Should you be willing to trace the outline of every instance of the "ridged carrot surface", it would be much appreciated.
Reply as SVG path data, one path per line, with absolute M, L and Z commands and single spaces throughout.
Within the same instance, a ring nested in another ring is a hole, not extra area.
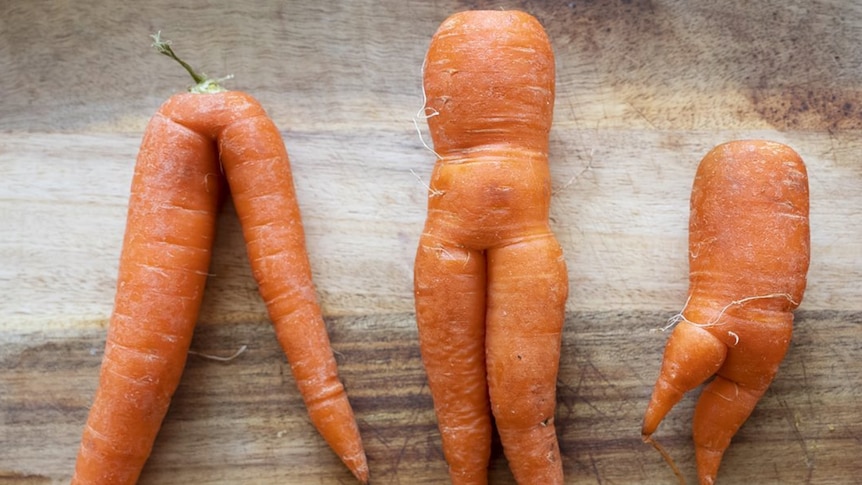
M 362 483 L 368 480 L 366 458 L 352 410 L 339 377 L 313 283 L 300 213 L 294 189 L 289 159 L 279 131 L 258 102 L 247 93 L 214 89 L 215 92 L 176 94 L 166 101 L 148 123 L 139 153 L 132 184 L 114 308 L 109 326 L 98 389 L 85 427 L 72 484 L 135 484 L 147 458 L 181 376 L 203 294 L 211 255 L 223 169 L 240 220 L 253 273 L 311 419 L 326 441 Z
M 442 23 L 430 44 L 424 66 L 425 112 L 437 161 L 431 177 L 426 221 L 415 260 L 415 303 L 421 350 L 452 482 L 458 484 L 486 484 L 493 417 L 512 471 L 519 483 L 554 484 L 563 482 L 562 464 L 554 423 L 556 387 L 568 278 L 562 251 L 548 224 L 551 184 L 548 162 L 548 142 L 553 113 L 555 81 L 554 57 L 548 38 L 538 21 L 526 13 L 514 11 L 469 11 L 453 15 Z
M 698 168 L 692 188 L 689 245 L 690 285 L 687 302 L 667 343 L 659 376 L 644 418 L 642 434 L 648 441 L 665 416 L 684 394 L 715 375 L 699 397 L 694 416 L 693 431 L 699 480 L 703 485 L 715 482 L 721 459 L 731 440 L 773 380 L 789 346 L 793 327 L 793 312 L 802 301 L 810 258 L 809 199 L 806 167 L 797 153 L 785 145 L 761 140 L 741 140 L 720 145 L 705 155 Z

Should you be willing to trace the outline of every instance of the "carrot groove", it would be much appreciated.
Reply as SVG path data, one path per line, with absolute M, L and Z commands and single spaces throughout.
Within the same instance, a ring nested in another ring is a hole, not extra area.
M 538 21 L 526 13 L 511 11 L 471 11 L 455 14 L 443 22 L 431 41 L 424 66 L 425 110 L 435 153 L 439 156 L 430 182 L 427 217 L 415 260 L 414 291 L 420 346 L 452 482 L 458 484 L 486 483 L 493 415 L 509 464 L 518 483 L 563 483 L 562 463 L 554 426 L 557 374 L 568 279 L 562 251 L 549 226 L 550 181 L 547 154 L 554 99 L 554 58 L 547 36 Z
M 83 434 L 72 484 L 127 484 L 136 483 L 181 376 L 202 297 L 211 255 L 223 169 L 241 223 L 251 266 L 279 341 L 287 357 L 311 419 L 329 445 L 361 482 L 368 482 L 368 469 L 362 443 L 352 410 L 341 383 L 311 277 L 300 213 L 294 190 L 289 160 L 280 133 L 257 101 L 246 93 L 216 89 L 208 79 L 207 93 L 183 93 L 170 97 L 152 118 L 145 131 L 133 178 L 125 237 L 121 255 L 116 300 L 109 327 L 99 385 Z
M 699 166 L 692 189 L 690 227 L 690 284 L 688 301 L 667 343 L 659 376 L 644 417 L 642 435 L 648 441 L 666 415 L 682 396 L 714 375 L 715 379 L 705 387 L 695 408 L 693 430 L 699 481 L 703 484 L 714 484 L 722 456 L 739 428 L 746 420 L 772 381 L 789 346 L 793 323 L 793 312 L 803 299 L 810 257 L 809 208 L 807 171 L 799 155 L 785 145 L 759 140 L 744 140 L 719 145 L 706 155 Z

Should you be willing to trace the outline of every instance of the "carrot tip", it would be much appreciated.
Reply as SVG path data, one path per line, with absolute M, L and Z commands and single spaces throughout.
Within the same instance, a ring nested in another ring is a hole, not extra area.
M 352 470 L 353 474 L 361 484 L 366 485 L 369 483 L 369 473 L 367 467 L 359 470 Z

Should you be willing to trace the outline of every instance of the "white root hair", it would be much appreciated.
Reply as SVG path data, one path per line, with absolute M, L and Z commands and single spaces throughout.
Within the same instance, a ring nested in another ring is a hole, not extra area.
M 690 301 L 691 296 L 689 296 L 682 310 L 668 319 L 665 326 L 660 329 L 666 331 L 672 328 L 681 321 L 700 327 L 714 327 L 724 325 L 720 320 L 731 307 L 741 305 L 756 300 L 778 298 L 784 298 L 794 305 L 798 305 L 798 302 L 794 301 L 791 295 L 787 293 L 773 293 L 769 294 L 752 296 L 732 301 L 723 307 L 715 317 L 706 323 L 695 322 L 688 319 L 683 315 Z M 736 340 L 735 345 L 740 341 L 738 335 L 733 334 Z

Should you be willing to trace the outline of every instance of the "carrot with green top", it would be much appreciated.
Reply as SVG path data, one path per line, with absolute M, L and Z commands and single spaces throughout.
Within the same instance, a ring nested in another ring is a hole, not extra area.
M 659 376 L 643 420 L 642 435 L 649 442 L 661 421 L 684 394 L 715 376 L 702 392 L 695 409 L 693 431 L 699 481 L 703 484 L 714 484 L 722 457 L 732 438 L 747 419 L 772 381 L 789 347 L 795 310 L 802 300 L 806 285 L 810 254 L 808 178 L 805 165 L 797 153 L 783 144 L 760 140 L 744 140 L 722 144 L 710 151 L 699 164 L 692 190 L 689 243 L 690 284 L 687 302 L 667 343 Z
M 415 302 L 421 352 L 429 383 L 451 480 L 455 484 L 486 484 L 493 418 L 512 472 L 519 483 L 558 484 L 563 482 L 562 462 L 554 425 L 556 390 L 568 279 L 563 253 L 549 225 L 551 181 L 548 163 L 549 133 L 553 115 L 555 80 L 554 56 L 545 31 L 533 16 L 517 11 L 469 11 L 453 15 L 442 23 L 431 42 L 424 65 L 425 112 L 437 159 L 430 182 L 427 217 L 415 260 Z
M 135 166 L 119 270 L 117 291 L 108 331 L 98 389 L 84 429 L 72 484 L 135 484 L 147 459 L 182 373 L 203 295 L 213 244 L 223 172 L 240 220 L 253 273 L 311 419 L 328 444 L 362 483 L 368 480 L 367 462 L 354 415 L 340 380 L 314 287 L 288 156 L 279 131 L 258 102 L 245 92 L 223 90 L 217 81 L 202 77 L 175 56 L 169 45 L 155 37 L 157 50 L 179 61 L 198 83 L 189 92 L 171 96 L 148 123 Z

